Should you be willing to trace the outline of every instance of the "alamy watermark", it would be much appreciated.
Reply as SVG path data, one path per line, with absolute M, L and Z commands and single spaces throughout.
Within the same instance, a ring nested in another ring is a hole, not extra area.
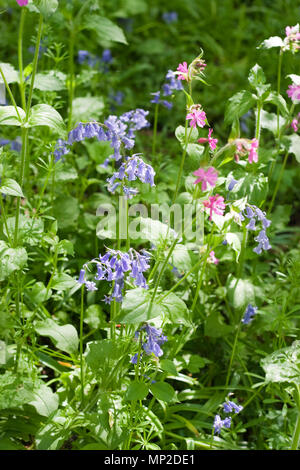
M 203 245 L 204 227 L 204 217 L 203 208 L 198 204 L 192 204 L 190 203 L 182 205 L 176 203 L 170 206 L 166 203 L 158 204 L 152 204 L 148 206 L 144 204 L 136 204 L 128 205 L 128 199 L 124 196 L 119 196 L 118 205 L 118 209 L 111 203 L 101 204 L 98 208 L 96 214 L 100 219 L 97 225 L 96 232 L 98 238 L 103 239 L 117 239 L 124 240 L 128 238 L 133 240 L 142 239 L 153 239 L 158 235 L 163 238 L 168 237 L 181 239 L 185 238 L 186 241 L 199 245 Z

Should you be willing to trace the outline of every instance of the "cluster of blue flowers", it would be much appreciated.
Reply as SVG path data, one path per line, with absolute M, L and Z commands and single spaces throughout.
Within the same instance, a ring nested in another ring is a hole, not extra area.
M 127 253 L 117 250 L 110 249 L 102 256 L 100 253 L 99 258 L 91 260 L 92 263 L 96 263 L 97 273 L 94 280 L 100 281 L 98 280 L 114 281 L 113 291 L 111 296 L 105 296 L 104 302 L 109 303 L 114 299 L 118 302 L 122 302 L 123 298 L 122 294 L 122 290 L 124 286 L 124 279 L 126 274 L 129 274 L 134 281 L 135 286 L 147 289 L 148 287 L 143 273 L 150 268 L 149 261 L 150 257 L 149 253 L 144 250 L 140 253 L 132 248 L 131 247 Z M 81 284 L 85 284 L 87 290 L 92 291 L 97 290 L 96 283 L 92 281 L 85 280 L 86 269 L 87 265 L 80 272 L 78 282 Z
M 121 157 L 120 149 L 123 142 L 125 149 L 132 149 L 135 143 L 135 131 L 136 131 L 149 126 L 149 122 L 147 121 L 146 117 L 149 112 L 142 109 L 136 109 L 122 114 L 119 118 L 115 115 L 111 115 L 105 120 L 103 126 L 95 122 L 90 122 L 85 124 L 80 122 L 77 127 L 70 131 L 67 142 L 60 139 L 58 140 L 54 151 L 55 161 L 57 162 L 64 155 L 68 154 L 70 151 L 70 146 L 75 142 L 80 142 L 87 139 L 96 137 L 99 141 L 111 141 L 111 147 L 115 150 L 112 156 L 117 162 Z M 109 159 L 104 163 L 108 165 Z
M 79 50 L 78 53 L 78 63 L 81 64 L 87 64 L 91 67 L 95 67 L 97 63 L 101 62 L 104 64 L 109 64 L 113 62 L 113 58 L 110 49 L 105 49 L 103 52 L 101 59 L 97 56 L 93 55 L 89 52 L 86 50 Z M 106 72 L 106 68 L 102 71 Z
M 218 414 L 215 416 L 213 428 L 214 426 L 214 433 L 218 433 L 219 434 L 222 428 L 222 427 L 229 428 L 231 427 L 231 422 L 232 418 L 230 417 L 226 417 L 223 421 L 220 416 Z M 243 410 L 243 406 L 239 405 L 227 399 L 226 400 L 223 404 L 223 411 L 226 413 L 231 413 L 234 411 L 235 415 L 236 414 Z
M 166 82 L 163 84 L 162 89 L 162 93 L 164 97 L 173 95 L 173 91 L 178 91 L 183 89 L 183 87 L 181 81 L 177 79 L 175 73 L 171 70 L 170 69 L 166 75 Z M 161 99 L 161 91 L 158 91 L 150 94 L 154 95 L 153 96 L 153 98 L 150 103 L 161 104 L 164 106 L 168 109 L 172 108 L 173 104 L 167 100 L 163 99 Z
M 108 184 L 108 190 L 113 193 L 121 183 L 122 180 L 126 179 L 129 181 L 133 181 L 138 178 L 141 182 L 150 184 L 151 187 L 155 186 L 154 181 L 155 172 L 151 165 L 147 164 L 138 156 L 140 154 L 135 154 L 130 157 L 126 157 L 126 161 L 122 163 L 117 172 L 114 173 L 111 177 L 107 179 Z M 137 195 L 138 190 L 133 188 L 128 187 L 123 184 L 122 188 L 124 195 L 128 198 L 132 198 L 136 193 Z M 115 181 L 118 179 L 120 181 Z
M 253 250 L 255 253 L 260 254 L 262 253 L 262 250 L 269 250 L 271 247 L 269 240 L 266 233 L 266 229 L 271 225 L 271 221 L 266 218 L 266 213 L 262 211 L 256 206 L 247 206 L 244 212 L 240 214 L 240 218 L 242 221 L 246 218 L 250 219 L 250 220 L 246 227 L 248 230 L 257 231 L 256 223 L 261 223 L 262 228 L 259 233 L 254 239 L 258 244 Z
M 250 304 L 247 307 L 243 317 L 241 321 L 245 324 L 249 324 L 252 320 L 254 315 L 255 315 L 258 308 L 259 307 L 255 307 Z
M 140 334 L 140 330 L 145 330 L 147 335 L 146 340 L 142 345 L 142 347 L 148 356 L 149 355 L 153 354 L 157 357 L 163 356 L 163 352 L 160 346 L 167 341 L 167 337 L 162 334 L 162 329 L 157 329 L 147 324 L 143 326 L 135 334 L 135 338 L 138 340 Z M 131 364 L 136 364 L 138 359 L 138 352 L 131 359 Z
M 21 150 L 22 146 L 21 142 L 17 141 L 19 140 L 0 139 L 0 146 L 10 145 L 11 150 L 19 152 Z
M 167 12 L 163 13 L 162 18 L 165 22 L 165 23 L 170 24 L 178 21 L 178 13 L 175 11 L 170 11 L 172 12 Z

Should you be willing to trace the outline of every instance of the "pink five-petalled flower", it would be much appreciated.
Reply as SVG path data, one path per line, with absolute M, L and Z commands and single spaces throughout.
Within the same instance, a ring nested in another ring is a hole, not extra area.
M 206 171 L 202 168 L 200 168 L 194 172 L 192 174 L 198 177 L 194 182 L 194 184 L 196 184 L 202 182 L 201 188 L 202 192 L 207 190 L 207 183 L 209 183 L 213 188 L 216 184 L 216 182 L 218 177 L 218 173 L 213 167 L 209 167 Z
M 288 87 L 287 94 L 291 99 L 293 101 L 295 101 L 300 100 L 300 85 L 289 85 Z
M 219 263 L 219 259 L 217 258 L 216 258 L 214 250 L 213 252 L 212 250 L 209 254 L 210 257 L 209 260 L 211 263 L 217 264 Z
M 19 6 L 26 6 L 28 4 L 28 0 L 16 0 Z
M 196 126 L 203 127 L 205 126 L 206 115 L 205 112 L 198 109 L 192 109 L 190 113 L 186 115 L 186 120 L 190 120 L 190 126 L 194 128 L 198 127 Z
M 187 80 L 188 82 L 188 71 L 187 62 L 183 62 L 183 64 L 179 64 L 178 68 L 177 66 L 177 71 L 181 72 L 180 76 L 179 74 L 178 76 L 178 80 Z
M 249 163 L 253 163 L 253 162 L 257 163 L 258 161 L 258 156 L 257 151 L 258 145 L 258 141 L 257 139 L 253 139 L 251 142 L 251 147 L 249 152 L 248 159 Z
M 218 215 L 223 215 L 226 206 L 224 203 L 224 198 L 218 194 L 217 195 L 208 197 L 208 200 L 204 201 L 203 204 L 206 208 L 210 209 L 210 215 L 209 220 L 212 220 L 212 214 L 214 213 Z
M 209 130 L 208 137 L 206 138 L 202 138 L 198 139 L 199 144 L 200 143 L 204 143 L 208 142 L 209 144 L 209 146 L 212 151 L 215 150 L 218 139 L 212 138 L 211 135 L 213 131 L 214 130 L 210 128 Z

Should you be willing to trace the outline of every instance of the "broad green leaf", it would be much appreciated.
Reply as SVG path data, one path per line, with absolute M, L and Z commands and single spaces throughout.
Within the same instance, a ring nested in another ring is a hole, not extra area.
M 34 5 L 41 14 L 46 18 L 50 16 L 57 10 L 58 6 L 58 0 L 34 0 L 33 3 Z
M 21 188 L 18 183 L 14 180 L 10 178 L 5 178 L 2 182 L 1 180 L 0 189 L 1 193 L 4 194 L 14 196 L 18 196 L 24 198 L 24 196 Z
M 30 300 L 33 304 L 38 305 L 43 302 L 49 299 L 51 295 L 52 292 L 50 288 L 47 295 L 47 289 L 43 283 L 41 282 L 36 282 L 34 285 L 29 288 L 25 290 L 26 295 L 28 296 Z
M 267 196 L 268 192 L 268 178 L 261 173 L 254 177 L 253 174 L 248 174 L 243 178 L 243 182 L 238 192 L 236 193 L 239 198 L 247 196 L 249 202 L 255 205 L 259 205 L 261 201 L 265 200 Z
M 33 246 L 40 243 L 44 228 L 43 220 L 37 217 L 33 218 L 28 217 L 21 215 L 19 219 L 19 239 L 22 239 L 23 243 L 27 243 Z M 9 217 L 7 220 L 7 225 L 9 233 L 12 239 L 14 235 L 15 225 L 15 217 Z M 3 231 L 7 236 L 6 227 L 3 227 Z
M 58 408 L 59 400 L 57 395 L 51 389 L 51 388 L 43 384 L 41 384 L 35 389 L 33 393 L 34 397 L 28 404 L 34 407 L 39 415 L 48 417 Z
M 74 278 L 65 273 L 59 273 L 55 274 L 52 281 L 51 288 L 55 290 L 61 291 L 73 288 L 77 285 L 77 283 L 74 279 Z
M 225 324 L 222 315 L 217 311 L 213 311 L 208 317 L 205 322 L 204 335 L 210 337 L 215 338 L 222 337 L 231 333 L 233 328 L 233 327 Z
M 107 326 L 107 324 L 104 313 L 103 313 L 100 305 L 96 304 L 92 304 L 86 309 L 84 319 L 84 323 L 88 324 L 91 328 L 96 328 L 94 329 L 102 328 Z
M 182 145 L 185 145 L 186 138 L 190 143 L 194 143 L 197 141 L 198 137 L 198 130 L 195 128 L 187 128 L 187 133 L 185 138 L 185 127 L 180 125 L 180 126 L 177 127 L 175 131 L 175 135 L 176 137 Z
M 236 233 L 227 232 L 225 238 L 229 246 L 235 251 L 236 255 L 236 261 L 238 261 L 240 255 L 241 249 L 241 243 L 239 235 L 241 235 Z
M 190 254 L 188 249 L 185 245 L 181 244 L 177 244 L 174 249 L 172 254 L 170 258 L 170 263 L 176 267 L 179 271 L 181 274 L 190 270 L 192 266 Z
M 150 218 L 144 218 L 140 217 L 136 222 L 140 221 L 140 230 L 141 238 L 148 240 L 156 246 L 162 245 L 167 239 L 169 245 L 173 242 L 177 235 L 175 231 L 166 224 L 154 219 Z M 178 240 L 179 243 L 179 237 Z
M 250 70 L 248 78 L 249 83 L 255 88 L 260 85 L 265 83 L 266 81 L 265 75 L 262 68 L 257 64 L 255 64 Z
M 270 92 L 268 96 L 265 100 L 266 103 L 270 103 L 269 102 L 277 106 L 278 106 L 280 111 L 283 116 L 288 116 L 289 112 L 285 99 L 279 94 L 276 92 L 272 92 L 274 91 Z
M 5 242 L 0 240 L 0 281 L 2 281 L 8 277 L 12 272 L 22 269 L 25 265 L 27 261 L 27 253 L 25 248 L 9 248 Z
M 37 73 L 35 79 L 34 88 L 38 89 L 42 91 L 60 91 L 66 88 L 66 75 L 60 72 L 51 70 L 50 72 Z
M 0 66 L 7 82 L 8 84 L 12 83 L 19 82 L 19 74 L 11 64 L 7 63 L 0 63 Z M 4 83 L 1 73 L 0 76 L 0 83 Z
M 145 322 L 150 320 L 154 318 L 160 317 L 162 313 L 162 309 L 155 299 L 151 306 L 152 293 L 145 289 L 141 288 L 136 288 L 126 292 L 124 299 L 122 303 L 122 308 L 121 312 L 116 319 L 116 322 L 121 323 L 136 323 Z
M 260 118 L 260 123 L 262 128 L 267 129 L 273 133 L 273 134 L 277 134 L 277 115 L 273 113 L 270 113 L 262 109 L 261 111 Z M 279 128 L 281 128 L 285 123 L 285 119 L 281 116 L 279 116 Z
M 174 362 L 169 359 L 164 359 L 160 360 L 160 366 L 162 369 L 162 370 L 166 372 L 170 375 L 172 375 L 176 376 L 177 374 L 177 370 L 175 365 Z
M 266 376 L 266 382 L 277 383 L 285 382 L 292 383 L 290 382 L 300 385 L 300 341 L 298 340 L 293 342 L 291 346 L 278 350 L 261 360 L 261 365 L 265 372 Z
M 60 230 L 65 230 L 75 226 L 77 223 L 80 212 L 78 200 L 68 195 L 61 195 L 56 198 L 54 202 L 54 215 L 58 222 L 58 226 Z
M 182 324 L 188 326 L 192 326 L 189 317 L 189 312 L 185 302 L 172 292 L 161 302 L 158 298 L 158 304 L 161 305 L 162 310 L 163 318 L 166 323 L 177 324 Z M 162 293 L 163 296 L 165 293 Z
M 288 136 L 285 136 L 285 139 L 288 143 L 289 144 L 288 149 L 290 153 L 294 154 L 295 157 L 298 162 L 300 163 L 300 137 L 298 134 L 294 133 Z
M 44 126 L 50 127 L 52 129 L 59 135 L 65 135 L 66 130 L 64 122 L 61 116 L 52 106 L 45 104 L 40 104 L 33 106 L 30 110 L 28 124 L 29 127 Z
M 282 47 L 284 44 L 283 40 L 279 37 L 277 36 L 273 36 L 263 41 L 257 48 L 261 48 L 266 49 L 277 47 Z
M 119 339 L 117 342 L 109 339 L 104 340 L 88 342 L 86 347 L 85 356 L 86 362 L 95 374 L 103 374 L 103 377 L 107 376 L 110 373 L 114 366 L 115 362 L 119 360 L 122 355 L 124 355 L 123 344 Z
M 85 17 L 85 22 L 82 27 L 82 29 L 86 29 L 93 30 L 96 34 L 96 36 L 100 44 L 104 41 L 110 41 L 122 43 L 127 45 L 127 41 L 123 32 L 121 28 L 107 18 L 93 14 L 94 15 L 89 15 Z
M 14 106 L 0 106 L 0 125 L 21 126 L 22 122 L 25 118 L 25 113 L 23 109 L 18 107 L 17 107 L 19 115 L 19 117 Z M 19 118 L 20 115 L 21 121 Z
M 233 123 L 236 118 L 239 118 L 249 111 L 255 104 L 255 97 L 250 92 L 246 90 L 242 90 L 231 97 L 228 102 L 225 113 L 224 121 L 227 125 Z
M 228 278 L 227 286 L 228 296 L 230 301 L 234 308 L 241 309 L 245 308 L 249 304 L 255 305 L 255 288 L 251 281 L 247 279 L 238 279 L 231 275 Z
M 153 384 L 152 384 L 150 388 L 151 391 L 155 398 L 162 401 L 167 402 L 169 402 L 173 400 L 175 396 L 175 391 L 173 387 L 169 384 L 165 382 L 157 382 Z
M 202 145 L 197 144 L 193 143 L 189 143 L 187 146 L 187 154 L 193 159 L 193 163 L 195 163 L 200 162 L 202 156 L 204 152 L 204 146 Z
M 97 120 L 102 114 L 104 107 L 104 102 L 102 97 L 92 97 L 86 96 L 88 97 L 78 97 L 73 100 L 72 115 L 72 122 L 85 121 L 90 121 Z
M 135 381 L 129 385 L 125 395 L 125 400 L 131 401 L 142 400 L 147 397 L 149 390 L 149 386 L 146 384 L 141 382 Z
M 35 328 L 36 331 L 39 335 L 49 337 L 54 343 L 57 348 L 70 354 L 76 354 L 78 349 L 78 345 L 79 341 L 77 332 L 74 326 L 69 324 L 61 326 L 57 324 L 54 320 L 50 319 L 45 320 L 36 323 Z

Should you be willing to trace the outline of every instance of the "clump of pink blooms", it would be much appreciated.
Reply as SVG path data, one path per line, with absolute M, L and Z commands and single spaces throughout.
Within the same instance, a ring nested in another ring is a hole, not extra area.
M 206 138 L 202 138 L 198 139 L 198 142 L 202 144 L 208 142 L 209 144 L 210 149 L 213 151 L 215 150 L 218 139 L 212 138 L 211 136 L 213 131 L 214 130 L 210 128 L 209 130 L 208 137 Z
M 190 120 L 190 127 L 196 128 L 197 126 L 201 127 L 201 128 L 205 126 L 206 116 L 206 114 L 202 109 L 200 105 L 192 105 L 189 110 L 190 112 L 186 115 L 186 120 Z
M 216 252 L 212 251 L 209 253 L 210 259 L 209 257 L 208 262 L 212 263 L 217 265 L 219 263 L 219 259 L 217 257 L 216 259 L 215 253 Z
M 298 113 L 298 117 L 293 119 L 291 123 L 291 127 L 292 127 L 295 133 L 296 131 L 297 133 L 299 124 L 300 118 L 300 113 Z
M 179 64 L 178 68 L 177 66 L 177 71 L 181 73 L 179 74 L 178 75 L 178 80 L 184 80 L 188 81 L 188 71 L 187 62 L 183 62 L 182 64 Z
M 188 82 L 190 82 L 200 76 L 203 75 L 203 72 L 206 66 L 206 63 L 201 58 L 202 54 L 195 58 L 189 66 L 188 67 L 187 62 L 180 63 L 177 68 L 177 70 L 174 74 L 178 75 L 178 80 L 184 80 Z
M 223 215 L 226 206 L 224 202 L 224 198 L 218 194 L 214 195 L 216 196 L 210 196 L 207 201 L 206 199 L 203 203 L 204 207 L 210 210 L 210 215 L 209 220 L 212 220 L 212 216 L 214 212 L 215 214 L 219 215 Z
M 202 168 L 200 168 L 194 172 L 192 174 L 198 177 L 194 182 L 194 184 L 198 184 L 198 183 L 202 182 L 201 188 L 202 192 L 207 190 L 207 183 L 212 187 L 213 187 L 217 184 L 216 183 L 218 177 L 218 173 L 213 167 L 209 167 L 206 171 Z
M 259 144 L 258 139 L 253 138 L 255 139 L 250 140 L 245 138 L 239 138 L 241 139 L 236 139 L 232 142 L 235 144 L 236 148 L 235 158 L 236 162 L 239 162 L 241 155 L 242 157 L 248 154 L 248 161 L 250 164 L 254 162 L 257 163 L 258 161 L 258 155 L 257 151 Z
M 300 45 L 299 43 L 300 39 L 299 24 L 296 25 L 291 27 L 287 26 L 285 30 L 286 34 L 286 36 L 284 40 L 284 44 L 282 48 L 285 52 L 285 50 L 289 50 L 294 53 L 298 51 L 300 49 Z
M 287 94 L 292 101 L 295 101 L 300 100 L 300 85 L 295 85 L 293 84 L 288 86 Z
M 29 0 L 16 0 L 19 6 L 25 6 L 27 5 Z

